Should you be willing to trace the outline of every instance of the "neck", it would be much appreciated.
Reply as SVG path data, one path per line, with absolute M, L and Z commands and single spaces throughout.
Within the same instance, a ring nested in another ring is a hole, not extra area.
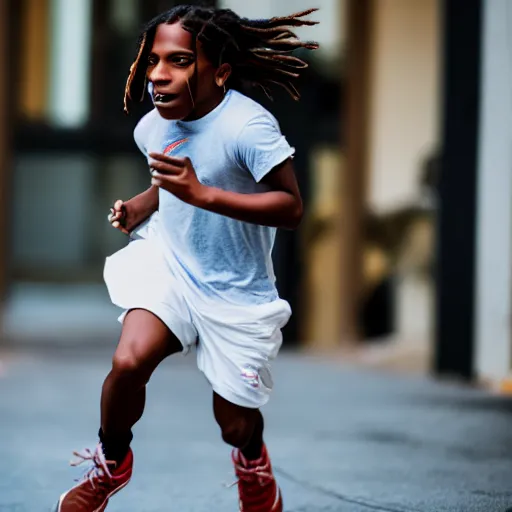
M 219 105 L 223 100 L 225 95 L 222 89 L 219 88 L 218 93 L 217 91 L 211 96 L 201 102 L 196 103 L 194 108 L 192 111 L 183 121 L 193 121 L 201 118 L 207 115 Z

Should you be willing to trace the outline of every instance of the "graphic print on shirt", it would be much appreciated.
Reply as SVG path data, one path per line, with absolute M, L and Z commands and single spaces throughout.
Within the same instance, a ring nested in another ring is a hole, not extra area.
M 192 156 L 189 151 L 191 142 L 190 138 L 186 137 L 169 142 L 169 140 L 173 139 L 167 139 L 164 144 L 163 154 L 167 156 L 172 156 L 178 158 L 188 157 L 192 159 Z M 195 171 L 198 178 L 201 182 L 205 185 L 213 186 L 215 183 L 210 180 L 204 177 L 202 168 L 195 167 Z
M 184 138 L 173 142 L 166 146 L 163 152 L 163 154 L 164 154 L 168 156 L 176 150 L 187 142 L 188 142 L 188 138 Z

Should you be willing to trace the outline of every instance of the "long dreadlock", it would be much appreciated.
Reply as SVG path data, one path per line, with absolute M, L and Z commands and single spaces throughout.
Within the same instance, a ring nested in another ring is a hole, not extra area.
M 182 27 L 193 35 L 195 49 L 197 40 L 202 43 L 206 57 L 215 65 L 219 66 L 224 63 L 230 63 L 232 70 L 226 86 L 230 88 L 239 89 L 245 86 L 258 86 L 271 98 L 271 88 L 276 85 L 284 88 L 294 100 L 300 100 L 300 95 L 295 84 L 300 75 L 300 70 L 309 67 L 305 61 L 290 54 L 297 49 L 303 48 L 313 50 L 319 47 L 318 43 L 310 41 L 301 41 L 290 27 L 315 26 L 317 22 L 301 19 L 318 10 L 311 9 L 284 17 L 275 17 L 270 19 L 252 20 L 240 17 L 230 9 L 218 9 L 182 4 L 156 17 L 147 25 L 139 38 L 137 56 L 131 67 L 125 90 L 124 105 L 127 113 L 129 101 L 135 98 L 142 102 L 146 89 L 146 74 L 148 58 L 152 47 L 157 27 L 162 24 L 171 24 L 180 20 Z

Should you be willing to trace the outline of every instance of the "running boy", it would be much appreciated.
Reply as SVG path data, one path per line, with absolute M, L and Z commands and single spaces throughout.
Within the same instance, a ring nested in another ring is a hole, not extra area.
M 89 461 L 93 465 L 82 481 L 60 497 L 55 512 L 104 512 L 110 497 L 127 485 L 132 475 L 133 455 L 130 447 L 133 426 L 142 417 L 145 401 L 145 387 L 156 367 L 168 356 L 197 346 L 197 364 L 212 386 L 214 415 L 225 442 L 234 447 L 232 456 L 238 481 L 240 511 L 247 512 L 281 512 L 283 504 L 263 439 L 263 418 L 259 410 L 268 400 L 273 385 L 269 364 L 276 356 L 282 342 L 281 330 L 291 315 L 289 304 L 280 298 L 276 290 L 271 257 L 276 228 L 295 229 L 302 218 L 302 204 L 292 164 L 293 150 L 284 138 L 274 117 L 264 108 L 238 91 L 244 84 L 260 86 L 268 95 L 272 86 L 282 86 L 295 100 L 300 97 L 293 83 L 307 63 L 289 53 L 298 48 L 317 49 L 317 43 L 301 42 L 289 28 L 316 24 L 302 18 L 315 10 L 310 10 L 287 17 L 258 20 L 243 19 L 230 10 L 181 5 L 153 19 L 141 36 L 137 58 L 132 66 L 125 93 L 125 110 L 132 98 L 141 99 L 149 85 L 155 107 L 135 128 L 135 141 L 147 157 L 152 176 L 152 187 L 127 202 L 117 201 L 109 217 L 113 226 L 132 236 L 130 244 L 106 260 L 104 276 L 112 302 L 123 309 L 121 337 L 102 391 L 100 441 L 94 452 L 77 453 L 80 462 Z

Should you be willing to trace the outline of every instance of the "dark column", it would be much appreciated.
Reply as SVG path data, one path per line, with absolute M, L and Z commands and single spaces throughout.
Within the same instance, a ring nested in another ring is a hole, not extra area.
M 346 148 L 346 162 L 345 169 L 339 171 L 344 173 L 342 196 L 340 200 L 342 204 L 342 222 L 341 279 L 340 337 L 342 344 L 351 344 L 361 339 L 359 320 L 361 301 L 362 271 L 363 257 L 365 192 L 366 188 L 369 100 L 369 91 L 372 15 L 375 0 L 351 0 L 347 7 L 347 29 L 348 33 L 346 81 L 346 96 L 344 96 L 344 120 L 340 144 Z
M 482 0 L 445 0 L 443 6 L 443 64 L 444 80 L 443 84 L 442 153 L 441 173 L 439 183 L 439 203 L 437 254 L 436 340 L 434 367 L 435 373 L 455 375 L 470 379 L 473 374 L 474 330 L 476 211 L 476 195 L 481 62 Z

